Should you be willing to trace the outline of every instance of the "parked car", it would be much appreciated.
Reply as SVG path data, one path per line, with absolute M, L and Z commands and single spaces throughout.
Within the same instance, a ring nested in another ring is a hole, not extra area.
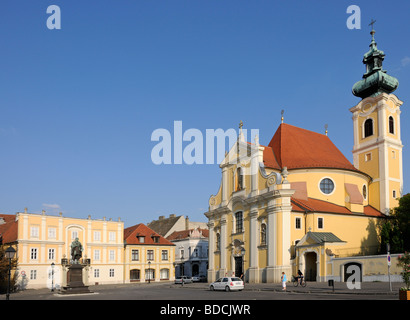
M 244 289 L 244 285 L 243 281 L 239 278 L 235 277 L 223 277 L 225 278 L 220 278 L 214 282 L 211 283 L 209 287 L 211 291 L 216 290 L 222 290 L 229 291 L 238 290 L 240 291 Z
M 200 282 L 200 277 L 198 276 L 193 276 L 192 279 L 193 282 Z
M 192 283 L 192 278 L 185 276 L 178 276 L 180 277 L 176 277 L 175 282 L 175 284 L 180 284 L 184 283 L 184 284 L 188 283 Z

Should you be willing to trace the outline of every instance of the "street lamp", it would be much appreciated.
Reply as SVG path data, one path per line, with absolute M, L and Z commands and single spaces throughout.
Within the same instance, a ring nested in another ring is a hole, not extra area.
M 53 263 L 55 262 L 51 263 L 51 269 L 52 281 L 51 288 L 51 292 L 54 292 L 54 270 L 55 264 Z
M 11 273 L 11 260 L 14 258 L 16 251 L 10 244 L 10 247 L 5 250 L 5 254 L 7 259 L 9 259 L 8 279 L 8 284 L 6 296 L 6 300 L 9 300 L 10 291 Z
M 148 281 L 150 285 L 151 273 L 151 262 L 149 259 L 148 264 Z

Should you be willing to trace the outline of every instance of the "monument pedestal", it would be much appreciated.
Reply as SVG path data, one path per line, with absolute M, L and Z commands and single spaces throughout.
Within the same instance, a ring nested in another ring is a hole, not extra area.
M 67 286 L 63 286 L 63 288 L 60 293 L 63 294 L 75 294 L 88 293 L 92 293 L 88 288 L 88 286 L 85 286 L 83 282 L 83 270 L 84 266 L 80 264 L 73 264 L 68 267 L 69 270 L 68 275 L 68 282 Z

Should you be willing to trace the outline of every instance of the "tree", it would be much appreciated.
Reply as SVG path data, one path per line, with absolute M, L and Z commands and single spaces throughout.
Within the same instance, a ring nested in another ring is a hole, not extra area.
M 407 194 L 399 199 L 399 206 L 391 210 L 390 215 L 384 220 L 379 223 L 378 227 L 380 239 L 380 253 L 387 253 L 386 244 L 389 243 L 390 245 L 390 253 L 401 253 L 405 251 L 410 251 L 410 194 Z
M 9 247 L 4 245 L 0 245 L 0 293 L 6 293 L 8 284 L 8 279 L 9 261 L 6 257 L 5 254 L 5 250 Z M 14 288 L 15 284 L 16 276 L 16 274 L 11 271 L 11 288 Z M 16 268 L 17 267 L 17 263 L 15 257 L 11 262 L 11 266 L 12 270 Z
M 399 199 L 399 206 L 393 210 L 393 216 L 397 224 L 397 226 L 401 235 L 401 239 L 403 240 L 403 251 L 410 251 L 410 192 Z

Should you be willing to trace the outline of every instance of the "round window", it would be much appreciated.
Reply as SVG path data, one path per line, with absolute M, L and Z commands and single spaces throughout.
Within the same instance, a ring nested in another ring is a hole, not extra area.
M 332 180 L 328 178 L 324 178 L 326 179 L 321 180 L 320 185 L 320 190 L 325 194 L 329 194 L 333 192 L 334 188 L 334 184 Z

